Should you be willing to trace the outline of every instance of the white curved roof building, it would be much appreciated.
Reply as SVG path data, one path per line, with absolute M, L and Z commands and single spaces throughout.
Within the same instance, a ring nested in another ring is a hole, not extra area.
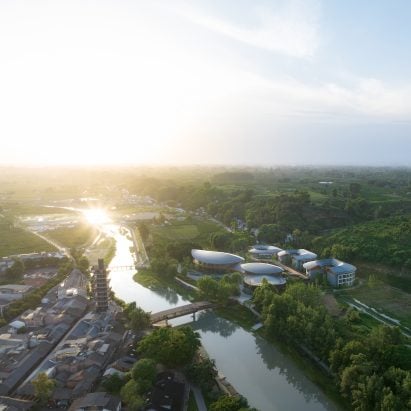
M 261 285 L 264 279 L 270 284 L 277 287 L 283 287 L 286 283 L 286 279 L 282 276 L 283 270 L 282 268 L 275 265 L 263 263 L 246 263 L 241 265 L 241 269 L 244 274 L 244 283 L 249 287 L 253 288 Z
M 270 258 L 273 256 L 278 254 L 282 249 L 275 246 L 269 245 L 260 245 L 258 244 L 253 246 L 253 247 L 249 249 L 249 253 L 256 257 L 266 257 Z
M 243 263 L 245 260 L 241 257 L 233 254 L 222 252 L 196 249 L 192 249 L 191 253 L 195 263 L 206 267 L 220 269 L 233 269 L 239 264 Z
M 284 272 L 283 268 L 277 266 L 272 264 L 262 263 L 245 263 L 240 265 L 243 272 L 247 274 L 264 275 L 278 275 Z

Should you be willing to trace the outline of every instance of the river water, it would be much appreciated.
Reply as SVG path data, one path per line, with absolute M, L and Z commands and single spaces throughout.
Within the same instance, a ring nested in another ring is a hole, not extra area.
M 202 312 L 197 317 L 197 321 L 193 322 L 190 316 L 173 321 L 179 324 L 191 322 L 193 327 L 200 333 L 203 346 L 216 363 L 218 369 L 239 392 L 248 399 L 250 405 L 262 411 L 306 411 L 335 410 L 339 409 L 320 389 L 305 376 L 301 369 L 294 364 L 293 360 L 260 337 L 247 331 L 235 324 L 216 315 L 212 312 Z M 171 289 L 163 288 L 148 289 L 132 280 L 136 270 L 125 270 L 117 267 L 134 265 L 134 259 L 131 249 L 133 243 L 127 236 L 125 231 L 115 224 L 105 224 L 102 228 L 116 240 L 116 253 L 110 264 L 110 285 L 116 296 L 127 302 L 135 301 L 142 308 L 147 311 L 155 312 L 176 306 L 187 304 L 187 301 Z

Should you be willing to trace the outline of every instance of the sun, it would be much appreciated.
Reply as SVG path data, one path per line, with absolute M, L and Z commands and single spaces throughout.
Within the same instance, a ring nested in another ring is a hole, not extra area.
M 95 225 L 101 225 L 108 222 L 109 218 L 105 210 L 98 208 L 89 208 L 91 209 L 83 210 L 83 212 L 84 216 L 89 223 Z

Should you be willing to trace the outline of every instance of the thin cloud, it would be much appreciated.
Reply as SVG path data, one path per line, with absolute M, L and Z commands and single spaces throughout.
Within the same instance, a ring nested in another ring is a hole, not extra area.
M 206 28 L 231 38 L 248 45 L 297 58 L 308 58 L 314 56 L 321 43 L 320 38 L 319 27 L 320 8 L 318 1 L 302 1 L 296 0 L 283 4 L 275 9 L 271 8 L 254 8 L 254 12 L 259 23 L 256 27 L 245 27 L 217 17 L 205 16 L 193 10 L 183 12 L 183 15 L 191 21 Z
M 344 118 L 351 120 L 368 119 L 372 118 L 379 121 L 392 121 L 411 120 L 411 103 L 408 97 L 411 93 L 411 87 L 407 85 L 400 87 L 395 87 L 373 78 L 359 78 L 354 85 L 349 87 L 336 83 L 321 83 L 317 85 L 308 84 L 298 80 L 290 78 L 282 81 L 270 80 L 250 74 L 244 77 L 244 84 L 249 83 L 250 97 L 254 95 L 255 101 L 260 100 L 260 105 L 268 105 L 278 114 L 293 116 L 300 115 L 306 117 L 329 119 Z

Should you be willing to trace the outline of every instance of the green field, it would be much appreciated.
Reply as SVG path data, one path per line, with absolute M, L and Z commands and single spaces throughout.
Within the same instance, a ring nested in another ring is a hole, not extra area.
M 114 239 L 105 235 L 101 235 L 98 241 L 86 250 L 85 255 L 89 260 L 91 265 L 97 265 L 98 259 L 103 258 L 107 267 L 111 260 L 114 256 L 116 249 L 116 244 Z
M 164 240 L 171 241 L 188 241 L 195 240 L 200 242 L 208 240 L 211 233 L 224 230 L 218 225 L 210 221 L 194 220 L 181 222 L 173 220 L 170 225 L 158 226 L 152 226 L 150 230 L 154 236 L 157 236 Z
M 161 229 L 156 232 L 161 235 L 161 236 L 170 240 L 190 240 L 194 239 L 199 236 L 200 232 L 197 226 L 192 224 L 186 224 L 188 225 L 174 226 L 166 227 Z
M 411 327 L 411 299 L 410 294 L 407 293 L 383 283 L 378 283 L 371 286 L 364 284 L 355 289 L 339 292 L 338 295 L 342 297 L 346 297 L 355 299 L 368 306 L 375 309 L 384 314 L 401 322 L 401 324 L 407 327 Z
M 61 245 L 69 248 L 84 247 L 91 243 L 95 238 L 97 236 L 98 232 L 96 228 L 84 222 L 76 223 L 73 227 L 62 227 L 52 230 L 44 232 L 44 235 Z
M 56 249 L 52 245 L 33 234 L 21 228 L 15 227 L 10 227 L 7 225 L 0 225 L 0 257 L 18 254 L 47 251 L 55 251 Z

